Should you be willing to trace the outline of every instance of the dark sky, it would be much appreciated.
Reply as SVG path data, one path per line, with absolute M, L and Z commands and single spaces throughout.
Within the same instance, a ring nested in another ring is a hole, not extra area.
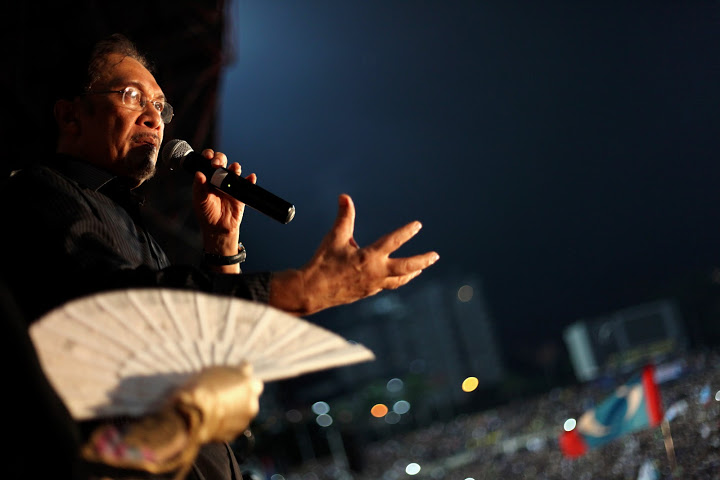
M 548 2 L 363 0 L 351 2 L 238 0 L 233 7 L 233 33 L 236 57 L 223 83 L 219 149 L 259 177 L 260 184 L 297 205 L 296 219 L 285 226 L 250 210 L 241 235 L 250 253 L 245 270 L 296 267 L 308 260 L 335 218 L 337 194 L 350 193 L 357 207 L 356 238 L 362 246 L 415 218 L 423 222 L 423 231 L 400 251 L 403 256 L 435 249 L 442 259 L 416 280 L 474 274 L 483 279 L 489 306 L 503 329 L 536 341 L 539 334 L 556 337 L 562 327 L 581 317 L 592 316 L 644 301 L 650 293 L 685 276 L 720 264 L 720 167 L 720 3 L 715 1 L 627 2 L 589 1 Z

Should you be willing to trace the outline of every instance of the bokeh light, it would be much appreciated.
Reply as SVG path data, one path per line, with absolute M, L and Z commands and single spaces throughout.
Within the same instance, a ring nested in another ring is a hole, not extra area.
M 477 377 L 468 377 L 463 381 L 462 386 L 462 390 L 465 392 L 471 392 L 475 390 L 478 386 L 479 384 Z
M 574 418 L 570 418 L 565 421 L 563 427 L 565 431 L 572 431 L 576 426 L 576 421 Z
M 327 414 L 320 414 L 316 419 L 317 424 L 322 427 L 326 427 L 330 426 L 333 422 L 333 420 L 331 416 Z
M 289 422 L 294 423 L 298 423 L 302 421 L 302 413 L 296 409 L 291 409 L 286 412 L 286 418 Z
M 322 401 L 318 401 L 312 405 L 312 411 L 317 415 L 321 415 L 326 414 L 330 411 L 330 407 L 329 406 L 326 402 Z
M 385 416 L 388 412 L 388 408 L 386 405 L 382 404 L 375 404 L 371 409 L 371 415 L 377 418 L 381 418 Z
M 474 293 L 473 288 L 469 285 L 462 285 L 458 290 L 457 295 L 459 302 L 469 302 L 472 298 Z
M 404 383 L 401 379 L 397 378 L 394 378 L 389 381 L 388 382 L 386 387 L 389 392 L 395 393 L 399 392 L 403 389 L 404 385 Z
M 415 475 L 419 473 L 421 469 L 420 465 L 416 463 L 411 463 L 409 464 L 408 464 L 405 470 L 408 475 Z
M 393 425 L 399 423 L 401 416 L 395 412 L 394 411 L 390 411 L 385 415 L 384 419 L 387 424 L 389 424 Z
M 393 406 L 393 411 L 396 413 L 401 415 L 407 413 L 410 409 L 410 403 L 404 400 L 398 400 Z

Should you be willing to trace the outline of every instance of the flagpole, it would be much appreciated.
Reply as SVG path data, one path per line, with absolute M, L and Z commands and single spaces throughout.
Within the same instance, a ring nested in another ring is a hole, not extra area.
M 661 423 L 661 428 L 663 435 L 665 447 L 669 462 L 670 463 L 671 473 L 675 471 L 676 467 L 676 461 L 674 447 L 674 443 L 671 435 L 669 422 L 667 418 L 664 418 Z

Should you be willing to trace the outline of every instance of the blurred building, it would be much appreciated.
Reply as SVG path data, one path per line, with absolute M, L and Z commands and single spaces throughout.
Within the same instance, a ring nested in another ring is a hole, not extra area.
M 503 380 L 505 369 L 500 348 L 496 338 L 494 322 L 485 299 L 481 280 L 474 276 L 456 278 L 438 278 L 426 283 L 417 282 L 395 291 L 386 291 L 362 301 L 336 308 L 313 317 L 313 321 L 346 338 L 370 348 L 377 358 L 373 361 L 321 371 L 282 381 L 267 383 L 260 412 L 253 428 L 258 438 L 255 452 L 271 457 L 273 463 L 308 461 L 331 453 L 333 444 L 342 446 L 337 462 L 361 465 L 362 445 L 369 441 L 428 426 L 437 421 L 450 421 L 459 414 L 479 410 L 478 405 L 487 391 Z M 315 410 L 322 404 L 322 415 Z
M 357 303 L 337 308 L 322 321 L 325 326 L 348 339 L 365 345 L 376 354 L 375 361 L 344 367 L 302 379 L 302 388 L 294 389 L 288 395 L 293 403 L 299 404 L 351 394 L 357 397 L 359 391 L 375 385 L 382 386 L 378 391 L 386 390 L 388 401 L 399 395 L 411 396 L 415 419 L 421 423 L 432 418 L 443 418 L 472 402 L 472 392 L 462 391 L 463 381 L 469 377 L 477 378 L 477 389 L 489 387 L 502 380 L 504 373 L 502 356 L 480 278 L 471 276 L 463 279 L 437 279 L 429 283 L 413 285 L 394 291 L 387 291 Z M 403 387 L 394 392 L 383 388 L 396 378 Z M 383 401 L 382 394 L 370 394 L 372 400 Z
M 590 381 L 607 372 L 611 373 L 631 369 L 643 363 L 654 361 L 684 351 L 688 346 L 688 338 L 685 331 L 680 310 L 674 301 L 666 299 L 645 303 L 622 309 L 594 318 L 580 320 L 567 327 L 564 332 L 564 338 L 577 379 L 581 381 Z

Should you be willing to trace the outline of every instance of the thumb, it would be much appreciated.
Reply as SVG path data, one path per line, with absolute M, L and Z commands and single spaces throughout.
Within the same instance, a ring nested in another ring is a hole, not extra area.
M 337 248 L 344 247 L 353 238 L 355 217 L 355 209 L 354 204 L 350 196 L 346 194 L 341 194 L 338 199 L 338 212 L 333 226 L 329 238 L 332 247 Z

